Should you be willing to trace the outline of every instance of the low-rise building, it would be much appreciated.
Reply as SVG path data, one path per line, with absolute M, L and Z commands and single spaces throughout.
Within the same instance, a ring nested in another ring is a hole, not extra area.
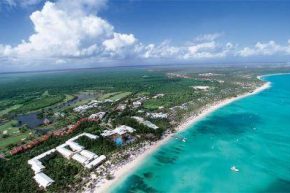
M 84 149 L 84 147 L 75 142 L 79 137 L 84 136 L 85 136 L 91 139 L 96 139 L 99 137 L 98 136 L 88 133 L 82 133 L 66 141 L 65 143 L 58 146 L 54 149 L 52 149 L 37 156 L 29 160 L 28 163 L 31 167 L 35 174 L 34 178 L 39 185 L 39 187 L 41 187 L 45 188 L 50 185 L 54 182 L 53 180 L 43 173 L 43 169 L 46 167 L 41 163 L 40 159 L 42 159 L 47 156 L 57 151 L 58 152 L 63 156 L 68 159 L 72 159 L 78 162 L 88 169 L 90 169 L 102 163 L 106 158 L 104 155 L 99 156 L 99 157 L 94 153 Z M 71 149 L 68 149 L 68 145 L 69 147 Z
M 134 101 L 133 103 L 133 107 L 136 108 L 140 107 L 142 104 L 142 102 L 138 101 Z
M 45 168 L 41 162 L 39 160 L 35 159 L 32 159 L 28 161 L 28 164 L 30 164 L 32 169 L 33 170 L 35 174 L 40 173 Z
M 99 120 L 103 119 L 104 115 L 105 117 L 106 112 L 100 112 L 93 114 L 89 116 L 89 119 L 94 119 Z
M 120 111 L 124 111 L 125 110 L 127 105 L 125 104 L 119 104 L 116 109 L 116 110 Z
M 154 99 L 160 98 L 164 96 L 163 92 L 162 94 L 161 92 L 160 94 L 158 94 L 152 97 Z
M 113 130 L 105 130 L 101 135 L 104 137 L 106 137 L 114 135 L 123 135 L 127 133 L 132 133 L 136 130 L 134 128 L 124 125 L 120 125 L 122 126 L 117 127 Z
M 75 112 L 79 113 L 83 113 L 89 109 L 95 108 L 98 107 L 98 106 L 100 102 L 98 101 L 91 101 L 90 103 L 83 105 L 77 107 L 73 109 Z
M 45 188 L 52 184 L 54 181 L 55 180 L 53 180 L 45 174 L 41 172 L 42 173 L 38 173 L 33 177 L 39 185 L 39 187 L 41 187 Z
M 74 152 L 64 147 L 68 145 L 64 144 L 59 146 L 55 149 L 61 154 L 61 155 L 68 159 L 72 159 L 71 158 L 74 154 Z
M 74 151 L 80 151 L 84 149 L 84 147 L 73 141 L 66 141 L 66 144 Z
M 113 103 L 114 101 L 110 99 L 105 99 L 104 102 L 107 103 Z
M 106 156 L 102 155 L 100 156 L 91 162 L 84 166 L 87 167 L 85 168 L 91 169 L 101 164 L 106 158 Z
M 165 119 L 169 116 L 167 115 L 169 114 L 165 113 L 159 112 L 161 113 L 146 113 L 147 116 L 152 118 L 155 119 Z
M 72 158 L 74 160 L 85 166 L 87 163 L 88 165 L 88 158 L 77 153 L 73 155 Z
M 200 90 L 204 90 L 204 91 L 209 89 L 209 86 L 192 86 L 193 89 Z
M 109 137 L 118 145 L 126 144 L 132 140 L 132 136 L 130 134 L 136 131 L 135 130 L 135 129 L 131 127 L 124 125 L 118 127 L 113 130 L 105 130 L 101 135 L 104 137 Z
M 83 151 L 79 152 L 79 154 L 86 157 L 87 158 L 89 159 L 87 160 L 91 160 L 97 158 L 98 156 L 94 153 L 87 150 L 81 150 Z
M 43 121 L 44 126 L 45 125 L 48 125 L 52 122 L 48 119 L 46 117 Z
M 136 116 L 131 117 L 133 118 L 138 122 L 150 128 L 155 129 L 153 130 L 160 128 L 151 122 L 147 120 L 144 120 L 144 118 Z

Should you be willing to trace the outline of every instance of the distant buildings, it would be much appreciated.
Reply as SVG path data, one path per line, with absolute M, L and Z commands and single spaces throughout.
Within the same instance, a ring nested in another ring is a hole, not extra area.
M 126 109 L 127 105 L 125 104 L 119 104 L 116 109 L 116 110 L 120 111 L 124 111 Z
M 106 112 L 100 112 L 93 114 L 89 116 L 89 119 L 95 119 L 99 120 L 103 119 L 104 115 L 105 117 Z
M 162 94 L 161 92 L 160 94 L 158 94 L 152 97 L 154 99 L 160 98 L 164 96 L 163 92 Z
M 192 86 L 193 89 L 200 90 L 208 90 L 209 88 L 209 86 Z
M 92 100 L 94 101 L 92 101 L 89 103 L 88 104 L 79 106 L 73 109 L 75 112 L 79 113 L 83 113 L 88 110 L 92 108 L 94 108 L 98 107 L 98 106 L 100 102 L 101 101 Z
M 48 125 L 52 122 L 48 119 L 46 117 L 43 121 L 44 126 L 45 125 Z
M 166 119 L 168 116 L 168 114 L 160 112 L 161 113 L 146 113 L 146 116 L 150 117 L 154 119 Z
M 65 144 L 63 144 L 59 146 L 55 149 L 61 154 L 61 155 L 67 159 L 71 159 L 72 155 L 73 157 L 74 152 L 64 147 L 68 146 Z
M 51 154 L 55 153 L 56 149 L 52 149 L 39 155 L 29 160 L 28 163 L 31 167 L 35 174 L 35 176 L 33 177 L 39 185 L 41 187 L 45 188 L 50 185 L 54 182 L 52 179 L 42 172 L 43 171 L 45 167 L 40 160 L 45 157 Z
M 104 102 L 107 103 L 113 103 L 114 101 L 110 99 L 105 99 Z
M 133 107 L 136 108 L 140 107 L 142 104 L 142 102 L 138 101 L 134 101 L 133 103 Z
M 128 134 L 135 132 L 135 129 L 131 127 L 124 125 L 118 127 L 113 130 L 105 130 L 101 135 L 104 137 L 110 137 L 117 145 L 121 145 L 125 143 L 126 143 L 132 139 L 132 137 Z
M 78 162 L 84 166 L 85 168 L 90 169 L 99 165 L 107 158 L 103 155 L 99 156 L 94 153 L 87 150 L 82 146 L 78 144 L 78 143 L 74 141 L 83 136 L 85 136 L 89 138 L 94 140 L 98 138 L 98 136 L 88 133 L 82 133 L 68 140 L 63 144 L 60 145 L 55 148 L 41 154 L 29 160 L 28 163 L 31 167 L 35 174 L 34 178 L 40 187 L 46 188 L 54 182 L 50 177 L 43 173 L 43 171 L 45 167 L 40 160 L 47 156 L 56 152 L 57 152 L 67 159 L 72 159 Z
M 140 123 L 150 128 L 155 129 L 153 130 L 160 128 L 151 122 L 147 120 L 144 120 L 144 118 L 136 116 L 131 117 L 136 120 Z
M 132 133 L 136 130 L 134 128 L 124 125 L 118 127 L 113 130 L 105 130 L 101 135 L 104 137 L 106 137 L 114 135 L 123 135 L 127 133 Z
M 33 177 L 35 180 L 39 185 L 41 187 L 45 188 L 52 184 L 54 181 L 55 180 L 53 180 L 45 174 L 43 173 L 38 173 Z

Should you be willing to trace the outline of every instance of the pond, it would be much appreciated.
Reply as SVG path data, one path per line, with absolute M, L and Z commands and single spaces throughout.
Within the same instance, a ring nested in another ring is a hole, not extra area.
M 43 124 L 43 122 L 44 118 L 38 118 L 37 114 L 39 113 L 37 112 L 33 112 L 28 114 L 23 114 L 17 115 L 16 119 L 17 119 L 18 122 L 19 120 L 20 125 L 25 124 L 30 128 L 33 129 Z

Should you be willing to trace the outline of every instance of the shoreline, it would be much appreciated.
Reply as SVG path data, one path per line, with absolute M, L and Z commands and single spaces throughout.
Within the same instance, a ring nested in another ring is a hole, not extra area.
M 165 136 L 164 138 L 158 141 L 151 145 L 139 154 L 132 160 L 118 168 L 113 173 L 115 178 L 111 180 L 105 180 L 100 183 L 96 185 L 93 191 L 86 191 L 84 192 L 105 193 L 110 190 L 127 176 L 135 169 L 145 161 L 145 158 L 155 152 L 161 146 L 170 140 L 172 136 L 179 132 L 183 131 L 187 129 L 192 125 L 199 121 L 210 114 L 218 109 L 227 105 L 233 102 L 244 98 L 253 95 L 257 94 L 271 87 L 271 83 L 266 81 L 263 85 L 255 89 L 254 91 L 243 94 L 236 97 L 225 99 L 224 100 L 207 105 L 202 109 L 200 114 L 196 115 L 192 115 L 183 121 L 182 121 L 180 125 L 175 128 L 176 132 Z M 258 79 L 262 76 L 259 76 Z

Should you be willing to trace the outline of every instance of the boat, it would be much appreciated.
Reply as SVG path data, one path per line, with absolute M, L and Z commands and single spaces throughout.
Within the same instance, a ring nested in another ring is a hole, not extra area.
M 233 166 L 232 165 L 231 170 L 235 172 L 239 172 L 239 169 L 235 166 Z
M 186 142 L 186 138 L 177 136 L 175 136 L 175 139 L 179 140 L 183 142 Z

